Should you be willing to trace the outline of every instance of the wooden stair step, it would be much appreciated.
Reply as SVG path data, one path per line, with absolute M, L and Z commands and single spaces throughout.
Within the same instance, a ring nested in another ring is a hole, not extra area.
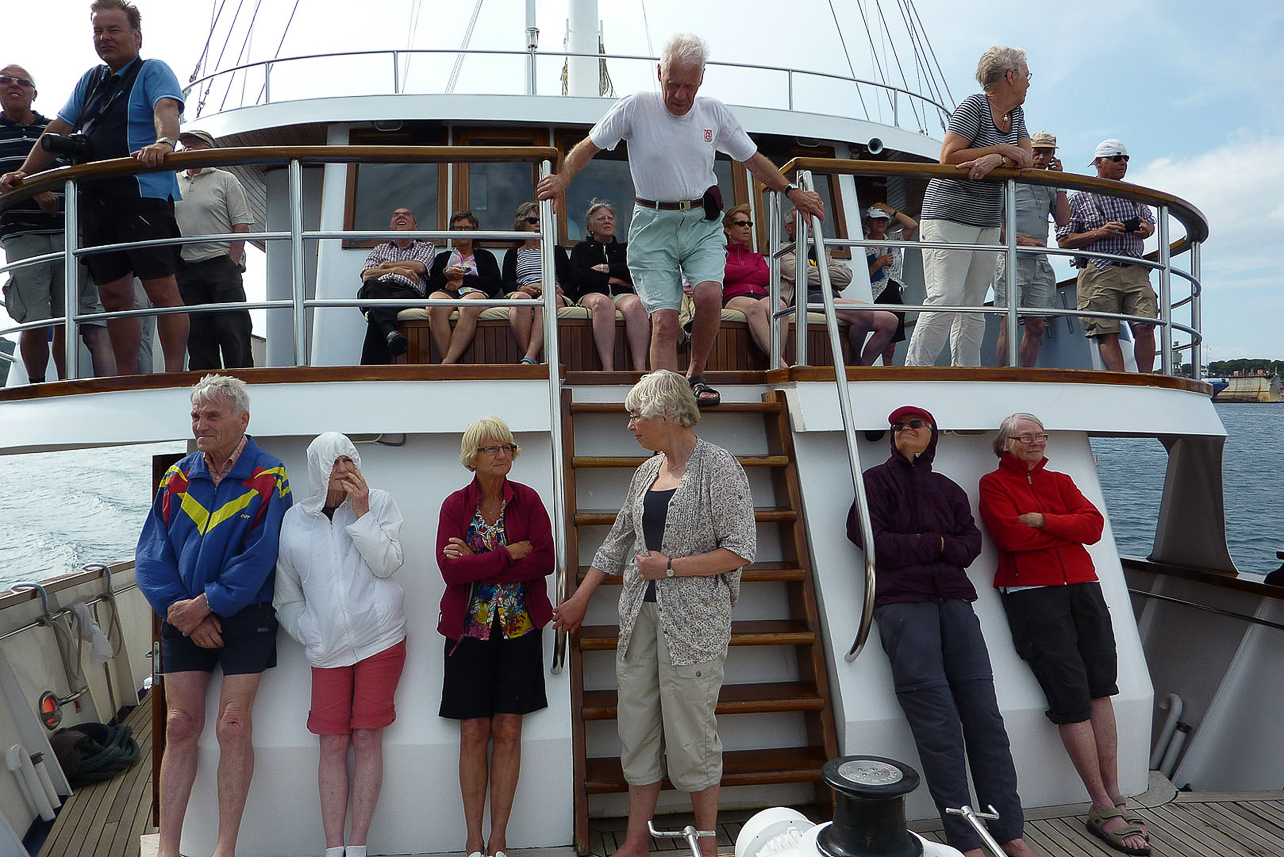
M 616 510 L 598 510 L 577 510 L 574 515 L 574 522 L 576 526 L 589 526 L 596 525 L 609 526 L 613 524 L 618 514 Z M 759 523 L 793 523 L 797 518 L 797 513 L 792 509 L 784 507 L 756 507 L 754 511 L 755 521 Z
M 741 582 L 800 582 L 806 578 L 806 571 L 795 563 L 785 562 L 760 562 L 744 567 L 741 573 Z M 600 585 L 621 585 L 622 575 L 606 575 Z M 577 582 L 582 582 L 587 575 L 587 565 L 577 570 Z
M 717 413 L 727 414 L 736 413 L 780 414 L 783 406 L 777 402 L 729 402 L 710 409 L 702 410 L 702 416 Z M 602 402 L 571 402 L 570 409 L 572 414 L 611 414 L 624 415 L 628 412 L 622 403 Z
M 818 711 L 824 709 L 824 701 L 812 682 L 774 682 L 751 684 L 723 684 L 716 709 L 716 715 L 805 711 Z M 613 720 L 617 718 L 618 694 L 614 688 L 609 690 L 584 691 L 582 712 L 583 720 Z
M 731 646 L 811 645 L 816 642 L 816 634 L 808 627 L 807 622 L 790 620 L 748 620 L 732 622 Z M 582 626 L 579 631 L 579 650 L 584 651 L 614 651 L 618 643 L 618 627 L 614 625 Z
M 577 469 L 600 468 L 624 468 L 635 469 L 649 460 L 650 456 L 575 456 L 572 460 L 572 466 Z M 793 462 L 785 455 L 739 455 L 735 457 L 743 467 L 785 467 Z
M 827 760 L 823 747 L 800 747 L 723 752 L 723 775 L 720 783 L 722 787 L 813 782 L 821 782 L 821 769 Z M 587 758 L 586 763 L 585 787 L 588 794 L 600 794 L 626 792 L 629 786 L 624 779 L 618 757 L 604 758 Z M 662 788 L 672 789 L 671 783 L 665 778 Z

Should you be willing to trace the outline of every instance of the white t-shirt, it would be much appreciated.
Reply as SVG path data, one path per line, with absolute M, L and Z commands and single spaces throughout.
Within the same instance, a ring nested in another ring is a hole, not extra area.
M 697 97 L 690 111 L 684 116 L 674 116 L 665 107 L 661 93 L 644 91 L 617 101 L 589 133 L 590 141 L 600 149 L 612 150 L 622 140 L 628 140 L 630 169 L 636 194 L 642 198 L 661 201 L 695 200 L 701 197 L 707 189 L 717 183 L 713 168 L 716 151 L 722 151 L 741 163 L 753 156 L 758 149 L 723 102 L 712 98 Z

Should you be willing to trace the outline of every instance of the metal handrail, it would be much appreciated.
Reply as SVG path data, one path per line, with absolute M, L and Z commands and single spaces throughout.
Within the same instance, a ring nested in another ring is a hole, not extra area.
M 1128 591 L 1131 595 L 1164 601 L 1214 614 L 1236 619 L 1252 624 L 1284 631 L 1284 624 L 1242 613 L 1187 600 L 1139 589 L 1129 588 Z
M 233 76 L 262 66 L 264 73 L 263 101 L 256 100 L 247 105 L 243 100 L 239 107 L 271 103 L 270 79 L 275 67 L 289 63 L 323 59 L 350 59 L 355 57 L 388 56 L 393 60 L 393 95 L 406 94 L 398 67 L 399 61 L 405 56 L 428 55 L 530 58 L 617 60 L 629 62 L 658 62 L 660 58 L 647 55 L 553 51 L 500 50 L 466 49 L 388 49 L 382 49 L 306 54 L 242 63 L 212 72 L 190 81 L 182 90 L 187 97 L 195 90 L 222 77 L 229 77 L 229 88 Z M 943 131 L 951 109 L 930 97 L 903 87 L 842 74 L 751 63 L 722 62 L 710 60 L 705 69 L 742 69 L 785 74 L 787 91 L 786 110 L 795 110 L 794 77 L 814 78 L 882 90 L 892 95 L 893 125 L 900 128 L 900 113 L 897 98 L 901 95 L 935 109 Z M 871 119 L 870 112 L 866 109 L 864 118 Z M 754 102 L 752 106 L 761 107 L 762 103 Z

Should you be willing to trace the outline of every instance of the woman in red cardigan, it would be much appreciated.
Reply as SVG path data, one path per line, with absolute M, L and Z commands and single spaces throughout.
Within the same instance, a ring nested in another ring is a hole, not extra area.
M 1017 653 L 1028 662 L 1049 702 L 1048 718 L 1056 724 L 1065 748 L 1092 801 L 1086 828 L 1116 851 L 1136 855 L 1150 855 L 1147 832 L 1141 819 L 1128 811 L 1118 783 L 1116 721 L 1110 697 L 1118 693 L 1116 648 L 1110 616 L 1086 545 L 1100 540 L 1105 522 L 1101 513 L 1085 498 L 1068 475 L 1046 469 L 1048 436 L 1037 416 L 1019 412 L 1004 420 L 992 445 L 1000 466 L 980 479 L 980 515 L 1000 551 L 994 586 L 999 589 Z
M 727 256 L 723 286 L 723 307 L 744 313 L 754 344 L 765 353 L 770 354 L 770 327 L 769 269 L 765 257 L 752 249 L 752 224 L 749 205 L 743 204 L 729 209 L 724 216 L 723 224 L 727 245 Z
M 520 768 L 523 715 L 547 707 L 543 678 L 541 629 L 553 617 L 544 579 L 555 568 L 550 520 L 536 490 L 506 478 L 519 451 L 509 427 L 497 417 L 484 417 L 467 426 L 461 444 L 460 463 L 476 474 L 472 482 L 443 501 L 437 536 L 437 558 L 445 583 L 438 628 L 445 638 L 445 668 L 440 716 L 460 720 L 460 780 L 467 830 L 465 852 L 471 857 L 504 857 L 506 834 Z M 483 839 L 482 828 L 488 784 L 491 797 L 491 834 Z

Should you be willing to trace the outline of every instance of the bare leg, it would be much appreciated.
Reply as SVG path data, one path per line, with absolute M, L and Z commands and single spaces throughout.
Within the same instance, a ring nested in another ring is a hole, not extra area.
M 1134 355 L 1139 373 L 1150 373 L 1154 371 L 1156 351 L 1154 325 L 1136 323 L 1131 325 L 1134 339 Z
M 188 315 L 184 313 L 157 315 L 156 322 L 163 351 L 165 372 L 176 372 L 183 371 L 186 347 L 189 330 L 189 322 Z M 142 280 L 142 284 L 153 305 L 157 307 L 170 307 L 183 305 L 175 277 L 171 276 L 146 280 Z
M 320 757 L 318 771 L 318 780 L 323 828 L 327 848 L 342 847 L 345 843 L 344 837 L 349 791 L 349 779 L 347 761 L 350 736 L 346 734 L 319 735 Z
M 613 857 L 649 857 L 649 846 L 650 836 L 647 823 L 653 818 L 661 787 L 661 782 L 641 786 L 629 785 L 629 810 L 625 840 Z
M 616 308 L 624 315 L 626 337 L 634 371 L 645 372 L 647 368 L 648 349 L 651 337 L 650 320 L 640 299 L 635 295 L 624 295 L 617 299 Z
M 616 330 L 614 301 L 608 295 L 600 293 L 592 293 L 584 296 L 580 303 L 590 311 L 593 336 L 602 371 L 614 371 L 614 351 Z
M 29 379 L 38 382 L 45 380 L 50 353 L 47 327 L 22 331 L 19 336 L 20 352 Z M 63 377 L 61 362 L 57 355 L 58 341 L 56 336 L 54 345 L 55 351 L 55 359 L 59 376 Z
M 459 361 L 472 343 L 480 314 L 484 311 L 484 307 L 474 309 L 460 309 L 453 333 L 450 337 L 450 342 L 448 350 L 444 352 L 443 364 L 453 364 Z M 464 296 L 463 300 L 479 300 L 486 299 L 486 295 L 482 293 L 471 293 Z
M 1075 769 L 1089 794 L 1093 809 L 1098 812 L 1113 811 L 1115 807 L 1103 779 L 1103 770 L 1108 769 L 1117 789 L 1115 735 L 1113 709 L 1108 698 L 1104 698 L 1107 707 L 1103 708 L 1098 704 L 1104 700 L 1092 700 L 1092 718 L 1088 721 L 1058 725 L 1060 736 Z M 1106 822 L 1103 828 L 1106 832 L 1115 832 L 1128 825 L 1122 818 L 1113 818 Z M 1146 844 L 1143 836 L 1125 836 L 1124 844 L 1134 848 L 1143 848 Z M 1099 737 L 1095 733 L 1096 724 L 1100 721 L 1105 734 Z M 1106 758 L 1099 757 L 1099 746 L 1106 750 Z
M 219 833 L 213 857 L 233 857 L 254 767 L 251 712 L 262 673 L 225 675 L 221 688 L 218 721 L 216 725 L 220 754 L 218 771 Z M 185 329 L 187 317 L 182 315 Z
M 485 846 L 482 830 L 488 779 L 487 754 L 490 740 L 491 722 L 489 718 L 473 718 L 460 721 L 460 757 L 459 776 L 467 830 L 465 848 L 465 853 L 484 852 Z
M 101 325 L 87 325 L 80 328 L 82 340 L 90 354 L 92 370 L 96 377 L 108 377 L 116 374 L 116 367 L 107 328 Z
M 714 344 L 721 323 L 721 284 L 707 280 L 696 285 L 693 292 L 695 310 L 691 334 L 691 355 L 686 377 L 690 378 L 703 375 L 708 358 Z
M 533 309 L 528 309 L 524 306 L 510 308 L 508 312 L 510 327 L 520 350 L 524 356 L 529 356 L 531 335 L 533 323 Z M 532 300 L 529 296 L 522 293 L 515 293 L 512 298 L 522 300 Z
M 182 826 L 197 769 L 197 742 L 204 728 L 205 697 L 209 679 L 208 673 L 197 670 L 165 674 L 164 685 L 167 708 L 166 743 L 161 768 L 160 825 L 157 857 L 178 857 Z
M 1001 325 L 997 340 L 996 349 L 996 355 L 997 365 L 1004 367 L 1008 366 L 1007 346 L 1008 336 L 1008 322 L 1005 316 L 1001 321 Z
M 697 830 L 716 830 L 719 792 L 719 785 L 715 784 L 705 789 L 690 794 Z M 699 841 L 701 852 L 704 857 L 716 857 L 717 853 L 716 837 L 701 837 Z
M 454 311 L 454 307 L 444 306 L 429 306 L 428 311 L 429 329 L 432 340 L 443 363 L 450 362 L 444 359 L 449 350 L 451 342 L 451 333 L 450 316 Z M 448 299 L 453 296 L 443 291 L 435 291 L 429 295 L 429 299 Z
M 487 853 L 492 854 L 507 850 L 506 831 L 510 817 L 520 771 L 521 749 L 522 716 L 514 714 L 495 714 L 491 721 L 491 731 L 493 742 L 490 783 L 491 813 L 491 828 L 487 843 Z
M 678 367 L 677 347 L 678 335 L 678 310 L 657 310 L 651 317 L 650 365 L 652 370 L 663 369 L 677 371 Z
M 768 307 L 769 298 L 761 300 L 748 296 L 739 296 L 729 300 L 726 304 L 726 308 L 739 311 L 744 314 L 751 336 L 756 346 L 765 354 L 770 354 L 770 323 Z
M 365 845 L 381 789 L 383 776 L 382 729 L 355 729 L 352 738 L 355 760 L 355 769 L 352 784 L 352 816 L 351 835 L 348 841 L 350 845 Z
M 544 318 L 545 314 L 541 300 L 533 312 L 528 346 L 524 357 L 534 362 L 539 362 L 545 336 L 544 329 Z
M 1034 367 L 1037 362 L 1038 354 L 1040 350 L 1046 327 L 1045 320 L 1041 317 L 1030 317 L 1025 320 L 1024 329 L 1019 352 L 1019 358 L 1023 367 Z
M 1102 361 L 1108 371 L 1124 372 L 1125 368 L 1122 353 L 1117 334 L 1104 334 L 1097 337 L 1099 351 Z
M 872 366 L 888 345 L 897 328 L 897 320 L 894 314 L 884 311 L 863 314 L 871 317 L 872 329 L 870 336 L 859 356 L 859 363 L 863 366 Z
M 107 327 L 118 373 L 124 375 L 132 375 L 137 373 L 137 364 L 138 352 L 141 341 L 141 325 L 137 317 L 108 319 Z M 99 295 L 105 310 L 111 312 L 135 309 L 133 278 L 132 273 L 109 283 L 98 286 Z

